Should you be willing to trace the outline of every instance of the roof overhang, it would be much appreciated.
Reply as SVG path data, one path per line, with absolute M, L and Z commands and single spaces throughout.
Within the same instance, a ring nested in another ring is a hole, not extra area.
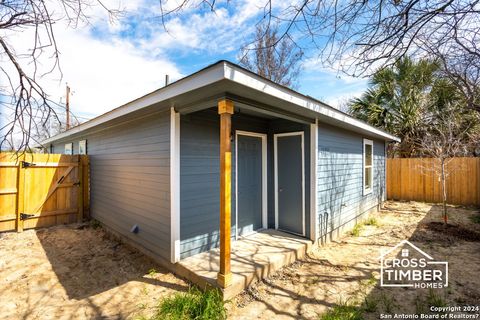
M 225 61 L 220 61 L 193 74 L 101 115 L 67 131 L 45 140 L 41 143 L 45 145 L 58 140 L 62 140 L 85 131 L 114 121 L 131 114 L 140 114 L 148 111 L 166 109 L 173 107 L 180 113 L 188 113 L 215 106 L 218 99 L 226 97 L 235 101 L 237 106 L 244 109 L 253 108 L 261 112 L 279 115 L 285 118 L 306 123 L 314 123 L 315 119 L 333 125 L 388 141 L 400 141 L 400 139 L 384 131 L 367 124 L 322 102 L 275 83 L 232 63 Z

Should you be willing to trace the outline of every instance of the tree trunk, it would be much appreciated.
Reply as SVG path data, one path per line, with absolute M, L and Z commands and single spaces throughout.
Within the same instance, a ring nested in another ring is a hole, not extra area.
M 441 158 L 441 177 L 443 204 L 443 215 L 444 223 L 446 224 L 448 223 L 447 208 L 447 197 L 446 186 L 445 167 L 445 159 L 443 158 Z

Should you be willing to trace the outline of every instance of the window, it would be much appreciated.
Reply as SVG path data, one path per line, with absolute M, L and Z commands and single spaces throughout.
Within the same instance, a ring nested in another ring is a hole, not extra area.
M 371 193 L 373 188 L 373 140 L 364 139 L 363 142 L 363 194 L 366 195 Z
M 79 141 L 79 149 L 78 153 L 81 155 L 86 155 L 87 153 L 87 140 L 83 140 Z
M 73 153 L 73 143 L 68 143 L 66 144 L 65 145 L 64 154 L 68 155 L 72 155 Z

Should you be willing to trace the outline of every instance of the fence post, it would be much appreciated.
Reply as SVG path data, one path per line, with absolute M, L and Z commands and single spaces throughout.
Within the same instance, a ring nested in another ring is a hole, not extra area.
M 24 209 L 24 193 L 25 173 L 25 169 L 22 164 L 25 159 L 25 154 L 23 154 L 17 158 L 17 179 L 16 186 L 17 184 L 16 205 L 16 232 L 23 232 L 23 227 L 24 223 L 21 219 L 21 214 Z
M 82 156 L 78 154 L 77 180 L 78 179 L 77 200 L 77 205 L 78 209 L 77 216 L 77 222 L 82 222 L 83 218 L 84 203 L 84 187 L 83 182 L 84 184 L 83 173 L 83 165 Z

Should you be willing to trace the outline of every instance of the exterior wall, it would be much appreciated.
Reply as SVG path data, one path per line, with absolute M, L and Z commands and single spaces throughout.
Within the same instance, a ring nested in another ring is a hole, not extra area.
M 54 152 L 63 153 L 65 143 L 74 142 L 74 154 L 78 153 L 78 140 L 87 139 L 87 148 L 90 159 L 91 207 L 91 215 L 117 233 L 127 238 L 137 245 L 146 249 L 155 256 L 170 261 L 170 112 L 158 112 L 149 116 L 121 123 L 96 132 L 88 133 L 74 137 L 70 140 L 54 143 Z M 140 231 L 136 234 L 129 232 L 134 225 L 138 225 Z
M 212 109 L 181 116 L 180 133 L 180 188 L 181 192 L 180 201 L 180 219 L 181 259 L 219 246 L 219 193 L 219 117 L 216 110 Z M 275 120 L 264 119 L 236 113 L 232 117 L 232 131 L 234 135 L 236 130 L 248 131 L 267 134 L 267 164 L 268 224 L 270 228 L 275 228 L 274 199 L 273 134 L 283 132 L 304 131 L 305 157 L 305 191 L 306 195 L 305 204 L 306 236 L 309 237 L 309 189 L 310 165 L 309 126 L 285 120 Z M 235 234 L 235 193 L 235 137 L 232 142 L 232 238 Z
M 78 141 L 86 138 L 91 164 L 91 215 L 119 234 L 166 261 L 170 261 L 170 112 L 162 112 L 112 126 L 54 143 L 54 152 L 63 153 L 65 143 L 73 142 L 74 154 L 78 153 Z M 320 123 L 318 128 L 317 207 L 320 237 L 329 237 L 362 214 L 374 210 L 385 197 L 384 142 L 343 129 Z M 180 250 L 182 259 L 218 246 L 219 209 L 219 117 L 215 110 L 211 109 L 180 116 Z M 305 206 L 306 238 L 310 235 L 310 141 L 309 126 L 281 119 L 262 119 L 237 113 L 233 116 L 232 131 L 241 130 L 267 134 L 268 226 L 274 229 L 274 197 L 273 134 L 283 132 L 304 131 L 305 170 Z M 362 183 L 363 175 L 363 138 L 374 139 L 374 186 L 372 194 L 363 197 Z M 235 182 L 232 178 L 232 236 L 235 236 Z M 232 176 L 235 177 L 235 138 L 232 142 Z M 139 227 L 139 234 L 134 234 L 129 231 L 136 223 Z
M 339 128 L 320 123 L 318 130 L 318 168 L 317 172 L 318 188 L 318 199 L 317 205 L 318 211 L 319 234 L 322 239 L 328 240 L 340 233 L 341 227 L 353 221 L 363 214 L 374 210 L 385 198 L 385 149 L 383 140 L 376 140 L 366 136 Z M 363 196 L 363 137 L 374 141 L 373 151 L 374 155 L 374 173 L 372 194 Z

